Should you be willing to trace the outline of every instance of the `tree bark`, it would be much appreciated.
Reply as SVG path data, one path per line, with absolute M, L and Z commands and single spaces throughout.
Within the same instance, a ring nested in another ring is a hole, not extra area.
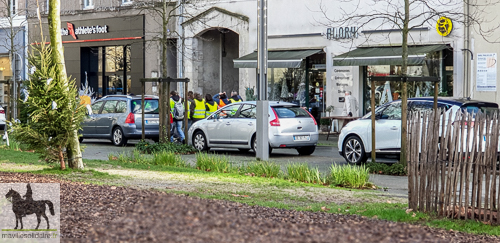
M 59 148 L 58 151 L 58 157 L 60 162 L 61 170 L 65 170 L 66 169 L 65 164 L 63 152 L 62 153 L 62 148 Z
M 52 49 L 52 57 L 54 61 L 58 67 L 57 69 L 58 73 L 58 77 L 64 84 L 68 91 L 69 89 L 69 84 L 65 66 L 64 53 L 63 49 L 61 32 L 60 9 L 60 0 L 49 0 L 49 6 L 48 21 L 50 37 L 50 45 Z M 68 161 L 68 167 L 75 169 L 84 169 L 78 136 L 76 129 L 72 129 L 70 134 L 69 134 L 67 151 Z M 63 167 L 60 168 L 64 169 Z
M 409 21 L 409 12 L 410 14 L 409 5 L 410 5 L 409 0 L 405 0 L 405 14 L 402 33 L 402 65 L 401 70 L 403 78 L 401 101 L 402 104 L 401 109 L 401 146 L 400 161 L 405 167 L 407 164 L 407 154 L 406 150 L 407 146 L 407 81 L 406 76 L 407 78 L 408 54 L 408 43 Z

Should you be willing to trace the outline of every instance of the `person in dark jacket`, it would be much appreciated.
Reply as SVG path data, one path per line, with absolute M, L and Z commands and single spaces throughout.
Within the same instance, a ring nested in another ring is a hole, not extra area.
M 178 130 L 177 131 L 177 132 L 181 138 L 181 142 L 184 142 L 185 138 L 184 131 L 183 133 L 182 125 L 183 119 L 176 119 L 174 115 L 173 120 L 172 127 L 172 131 Z M 176 91 L 171 91 L 170 94 L 170 102 L 171 114 L 173 114 L 175 109 L 174 110 L 175 103 L 180 102 L 182 102 L 179 96 Z M 172 133 L 171 140 L 172 142 L 174 138 L 173 134 Z M 185 115 L 187 115 L 185 111 Z
M 206 94 L 205 99 L 206 113 L 206 117 L 210 116 L 210 115 L 218 109 L 218 104 L 214 101 L 212 96 L 210 94 Z
M 230 103 L 231 103 L 228 99 L 226 93 L 224 92 L 216 94 L 213 96 L 213 100 L 217 103 L 218 107 L 219 108 L 220 108 Z
M 188 104 L 189 108 L 188 121 L 188 129 L 190 128 L 193 123 L 193 118 L 195 106 L 194 95 L 193 91 L 189 91 L 188 94 Z

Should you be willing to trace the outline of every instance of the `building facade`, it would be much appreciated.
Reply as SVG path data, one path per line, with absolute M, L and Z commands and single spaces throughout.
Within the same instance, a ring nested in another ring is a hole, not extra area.
M 105 95 L 122 94 L 142 94 L 140 78 L 161 77 L 161 46 L 159 41 L 162 36 L 163 23 L 157 11 L 163 7 L 157 4 L 141 5 L 134 1 L 76 0 L 61 1 L 61 17 L 62 35 L 66 65 L 68 75 L 75 79 L 78 85 L 87 83 L 93 89 L 96 99 Z M 30 44 L 48 43 L 50 39 L 48 35 L 47 15 L 48 11 L 47 2 L 40 2 L 41 20 L 38 19 L 36 12 L 36 1 L 29 1 L 28 7 L 29 39 Z M 175 32 L 176 21 L 172 20 L 167 25 L 167 37 L 169 41 L 167 53 L 167 76 L 177 78 L 177 38 L 169 35 Z M 157 83 L 146 83 L 145 94 L 158 94 Z
M 25 2 L 16 0 L 8 0 L 4 1 L 0 1 L 0 80 L 15 80 L 18 82 L 27 78 L 27 62 L 26 64 L 28 28 L 25 11 Z M 9 102 L 9 92 L 7 89 L 7 85 L 0 83 L 0 106 L 7 106 Z
M 325 18 L 343 17 L 338 4 L 347 12 L 355 10 L 348 2 L 320 1 L 293 1 L 277 0 L 268 2 L 268 39 L 269 61 L 267 73 L 269 99 L 293 102 L 316 110 L 317 116 L 342 115 L 344 91 L 350 91 L 357 99 L 360 107 L 357 116 L 365 115 L 369 108 L 370 90 L 368 76 L 382 76 L 401 75 L 401 31 L 393 25 L 368 21 L 337 24 L 330 22 Z M 184 68 L 185 76 L 193 80 L 191 88 L 196 91 L 206 93 L 236 90 L 246 98 L 256 86 L 257 48 L 257 1 L 223 1 L 191 13 L 194 17 L 183 22 L 185 42 L 185 53 Z M 444 34 L 438 23 L 440 15 L 432 19 L 413 24 L 417 26 L 409 31 L 409 66 L 407 74 L 413 76 L 440 76 L 440 96 L 461 96 L 464 92 L 464 80 L 461 71 L 464 67 L 464 29 L 459 20 Z M 377 105 L 399 98 L 401 84 L 397 82 L 377 82 L 375 95 Z M 430 96 L 434 93 L 432 83 L 410 83 L 409 96 Z M 361 14 L 367 11 L 384 11 L 383 6 L 366 4 L 370 9 L 355 9 Z M 455 1 L 451 12 L 463 12 L 462 2 Z M 423 12 L 414 12 L 409 15 L 417 16 Z M 423 11 L 422 8 L 411 8 L 415 11 Z M 230 81 L 238 80 L 237 84 Z M 443 16 L 451 18 L 457 16 Z

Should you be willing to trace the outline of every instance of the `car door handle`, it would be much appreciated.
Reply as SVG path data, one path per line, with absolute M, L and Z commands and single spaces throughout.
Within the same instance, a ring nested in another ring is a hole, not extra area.
M 111 120 L 113 118 L 111 116 L 107 118 Z
M 392 129 L 390 130 L 398 130 L 398 127 L 394 126 L 390 128 Z
M 250 122 L 250 123 L 247 124 L 250 126 L 252 126 L 254 124 Z
M 227 122 L 226 125 L 231 125 L 230 122 Z

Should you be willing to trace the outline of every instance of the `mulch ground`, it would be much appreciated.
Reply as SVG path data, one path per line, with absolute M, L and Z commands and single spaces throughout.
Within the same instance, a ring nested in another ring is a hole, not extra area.
M 248 205 L 220 200 L 207 200 L 147 190 L 139 190 L 131 188 L 93 185 L 64 181 L 52 177 L 21 173 L 10 173 L 0 172 L 0 183 L 28 182 L 37 183 L 60 183 L 61 195 L 61 231 L 64 242 L 215 242 L 384 242 L 500 242 L 500 238 L 489 236 L 469 234 L 442 230 L 416 225 L 372 219 L 349 215 L 344 215 L 321 212 L 302 212 Z

